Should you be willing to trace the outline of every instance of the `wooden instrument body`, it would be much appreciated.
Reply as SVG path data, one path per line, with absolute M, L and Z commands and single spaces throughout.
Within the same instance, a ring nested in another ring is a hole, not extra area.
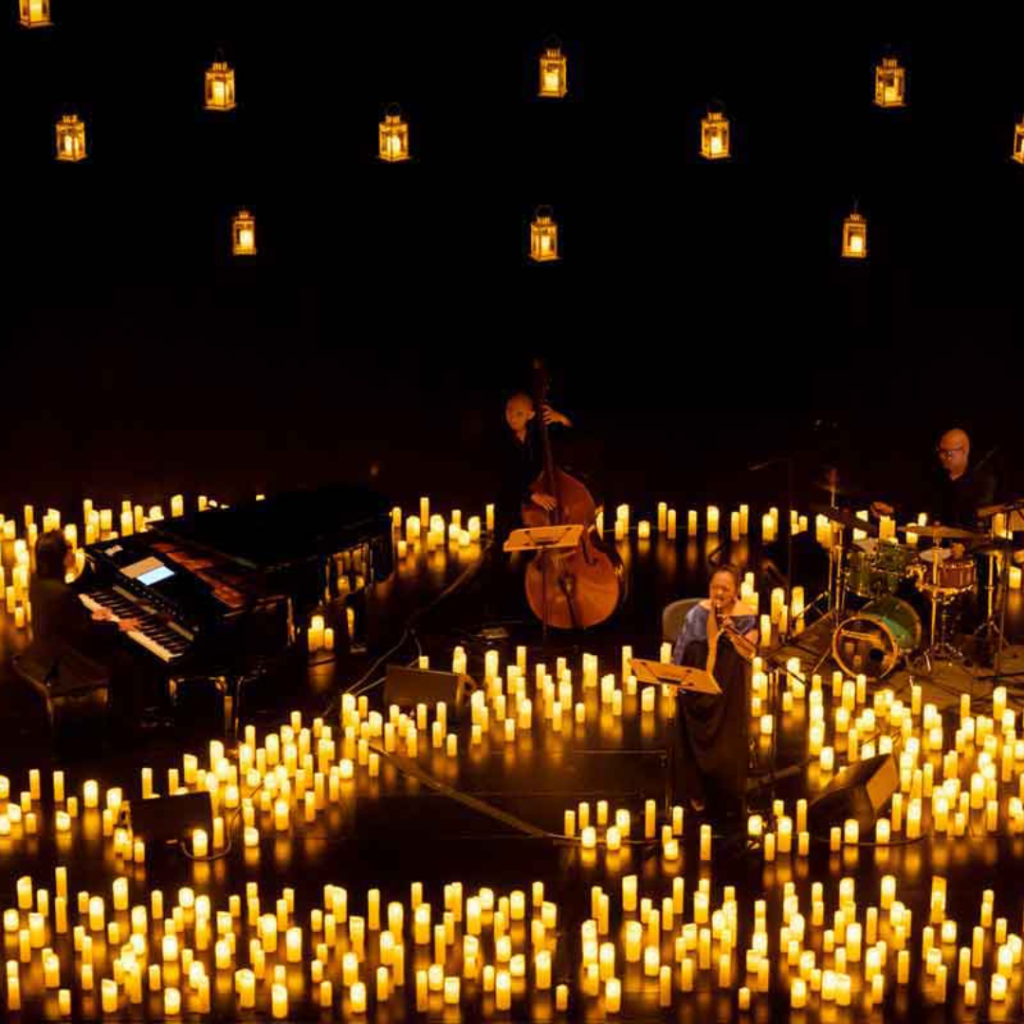
M 532 493 L 545 493 L 555 498 L 556 507 L 549 511 L 533 503 L 524 505 L 522 511 L 524 526 L 578 524 L 585 528 L 577 548 L 537 553 L 527 568 L 525 578 L 526 598 L 533 613 L 550 627 L 561 629 L 587 628 L 608 619 L 620 605 L 624 593 L 622 563 L 614 547 L 607 546 L 595 529 L 596 505 L 586 486 L 578 479 L 554 465 L 546 423 L 542 419 L 539 425 L 544 451 L 545 468 L 531 487 Z M 537 410 L 540 417 L 545 402 L 546 381 L 538 386 Z

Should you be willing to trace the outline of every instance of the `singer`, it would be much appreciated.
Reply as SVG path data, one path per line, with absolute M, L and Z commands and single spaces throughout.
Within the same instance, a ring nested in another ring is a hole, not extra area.
M 690 609 L 674 648 L 673 663 L 708 670 L 723 691 L 720 697 L 695 693 L 679 695 L 680 754 L 677 760 L 676 785 L 697 814 L 712 806 L 717 814 L 743 814 L 748 766 L 749 661 L 757 649 L 758 637 L 756 612 L 739 601 L 740 573 L 733 565 L 716 568 L 710 578 L 709 597 Z

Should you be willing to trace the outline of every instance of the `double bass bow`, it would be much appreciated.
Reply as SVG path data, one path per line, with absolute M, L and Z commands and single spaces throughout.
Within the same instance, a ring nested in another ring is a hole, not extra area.
M 547 403 L 548 379 L 541 360 L 535 360 L 535 405 L 543 454 L 543 470 L 531 486 L 532 493 L 544 492 L 555 499 L 555 507 L 549 511 L 531 503 L 523 506 L 522 517 L 526 527 L 578 524 L 584 527 L 580 541 L 575 548 L 538 552 L 527 567 L 525 578 L 526 597 L 533 613 L 547 626 L 562 629 L 580 629 L 595 625 L 609 618 L 618 607 L 624 595 L 622 562 L 614 548 L 606 544 L 595 529 L 596 505 L 585 484 L 555 465 L 548 426 L 542 413 Z

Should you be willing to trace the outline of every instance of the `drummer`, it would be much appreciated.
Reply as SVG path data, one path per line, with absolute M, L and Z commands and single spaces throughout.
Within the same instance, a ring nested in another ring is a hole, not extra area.
M 930 522 L 971 531 L 979 530 L 978 508 L 992 503 L 996 488 L 995 476 L 984 465 L 972 466 L 970 459 L 971 445 L 969 435 L 959 427 L 946 431 L 940 438 L 935 451 L 941 470 L 930 478 L 924 504 Z M 960 617 L 960 628 L 965 633 L 972 633 L 979 623 L 981 610 L 975 592 L 966 594 Z M 891 504 L 876 500 L 870 507 L 874 516 L 893 515 L 895 510 Z M 967 553 L 964 544 L 955 541 L 951 546 L 950 555 L 953 559 L 963 559 Z M 983 576 L 986 567 L 982 564 L 979 568 Z
M 970 438 L 962 428 L 953 428 L 942 435 L 936 448 L 936 454 L 941 470 L 929 480 L 924 505 L 930 522 L 974 531 L 978 528 L 977 509 L 993 502 L 996 484 L 993 474 L 986 467 L 972 467 L 970 460 Z M 883 515 L 894 516 L 895 508 L 886 502 L 876 501 L 871 504 L 871 513 L 877 517 Z M 962 557 L 963 551 L 961 546 L 959 554 L 954 549 L 954 557 Z

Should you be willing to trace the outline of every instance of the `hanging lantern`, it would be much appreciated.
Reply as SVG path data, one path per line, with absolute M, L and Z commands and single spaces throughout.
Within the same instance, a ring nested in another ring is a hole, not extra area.
M 707 117 L 703 118 L 701 122 L 701 155 L 708 159 L 722 159 L 730 157 L 730 127 L 728 119 L 721 112 L 709 110 Z
M 558 260 L 558 227 L 552 218 L 550 207 L 539 207 L 531 226 L 531 238 L 530 257 L 537 262 L 546 262 Z
M 25 27 L 33 28 L 51 25 L 50 0 L 20 0 L 20 24 Z
M 242 209 L 234 217 L 232 223 L 232 253 L 236 256 L 253 256 L 257 253 L 255 242 L 255 218 L 248 210 Z
M 867 252 L 867 225 L 864 217 L 855 210 L 844 220 L 842 242 L 842 256 L 850 258 L 866 258 Z
M 379 124 L 379 153 L 380 159 L 389 162 L 398 162 L 410 159 L 408 132 L 408 124 L 402 120 L 398 106 L 393 104 L 385 114 L 385 120 Z
M 205 109 L 212 111 L 229 111 L 234 109 L 236 105 L 235 96 L 235 71 L 224 61 L 215 61 L 205 73 Z
M 1024 165 L 1024 118 L 1015 128 L 1012 158 L 1018 162 Z
M 881 65 L 876 66 L 875 81 L 875 104 L 881 107 L 901 107 L 905 105 L 906 73 L 895 58 L 883 58 Z
M 59 162 L 77 162 L 86 158 L 86 147 L 85 124 L 78 119 L 77 115 L 64 115 L 61 120 L 56 126 L 56 157 Z
M 563 98 L 567 92 L 567 70 L 566 57 L 562 54 L 560 45 L 556 44 L 547 46 L 540 58 L 540 75 L 539 96 L 549 98 Z

